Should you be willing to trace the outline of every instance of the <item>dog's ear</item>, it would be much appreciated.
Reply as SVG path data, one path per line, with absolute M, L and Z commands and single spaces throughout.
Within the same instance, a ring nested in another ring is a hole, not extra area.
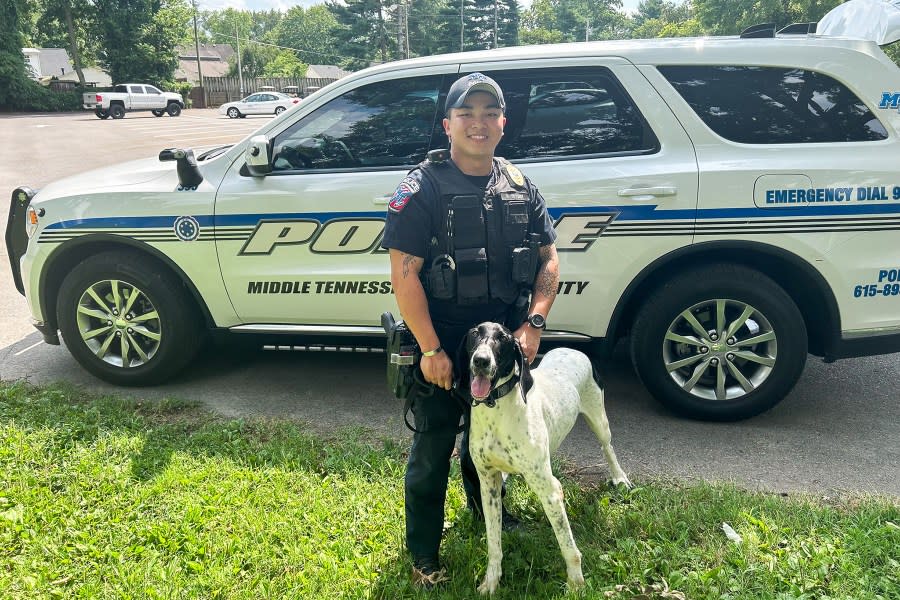
M 518 357 L 517 363 L 518 363 L 520 375 L 520 379 L 523 389 L 523 393 L 527 395 L 533 384 L 533 378 L 530 372 L 530 366 L 519 341 L 514 338 Z
M 468 389 L 469 383 L 468 379 L 470 354 L 470 338 L 472 338 L 475 330 L 473 328 L 462 338 L 455 352 L 454 369 L 458 381 L 459 389 Z

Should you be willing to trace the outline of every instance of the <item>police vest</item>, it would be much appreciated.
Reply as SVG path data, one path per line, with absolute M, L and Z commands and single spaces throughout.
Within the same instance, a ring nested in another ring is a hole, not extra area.
M 495 301 L 513 304 L 523 288 L 530 288 L 535 278 L 540 234 L 530 232 L 531 203 L 524 177 L 519 170 L 504 159 L 494 158 L 492 183 L 487 190 L 478 187 L 450 161 L 435 162 L 425 161 L 417 167 L 433 183 L 438 195 L 436 222 L 440 224 L 432 239 L 423 274 L 426 289 L 432 297 L 441 300 L 453 300 L 462 305 L 482 304 Z

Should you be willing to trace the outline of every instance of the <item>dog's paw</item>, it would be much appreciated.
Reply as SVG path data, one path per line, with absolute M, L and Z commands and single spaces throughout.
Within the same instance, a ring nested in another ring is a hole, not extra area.
M 567 587 L 570 592 L 577 592 L 583 589 L 585 585 L 585 581 L 583 576 L 580 571 L 576 574 L 568 576 Z
M 492 595 L 496 591 L 498 584 L 498 580 L 496 579 L 486 577 L 480 586 L 477 588 L 479 593 L 482 595 Z
M 611 479 L 610 483 L 615 487 L 623 486 L 627 489 L 631 489 L 635 486 L 632 483 L 624 473 L 619 474 Z

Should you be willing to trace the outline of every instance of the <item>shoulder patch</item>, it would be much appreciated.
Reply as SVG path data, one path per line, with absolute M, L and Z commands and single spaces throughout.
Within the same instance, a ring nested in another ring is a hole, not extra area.
M 398 213 L 402 211 L 408 203 L 412 196 L 420 190 L 420 183 L 418 177 L 411 174 L 405 177 L 398 186 L 388 204 L 390 212 Z

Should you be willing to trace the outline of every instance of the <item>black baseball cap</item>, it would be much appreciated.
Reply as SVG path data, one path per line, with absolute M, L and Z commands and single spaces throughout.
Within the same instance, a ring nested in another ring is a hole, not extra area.
M 492 95 L 497 99 L 500 109 L 505 111 L 505 103 L 503 95 L 499 85 L 492 79 L 479 72 L 475 72 L 460 78 L 449 89 L 445 104 L 445 114 L 449 113 L 450 109 L 462 107 L 466 99 L 470 93 L 478 91 L 486 92 Z

